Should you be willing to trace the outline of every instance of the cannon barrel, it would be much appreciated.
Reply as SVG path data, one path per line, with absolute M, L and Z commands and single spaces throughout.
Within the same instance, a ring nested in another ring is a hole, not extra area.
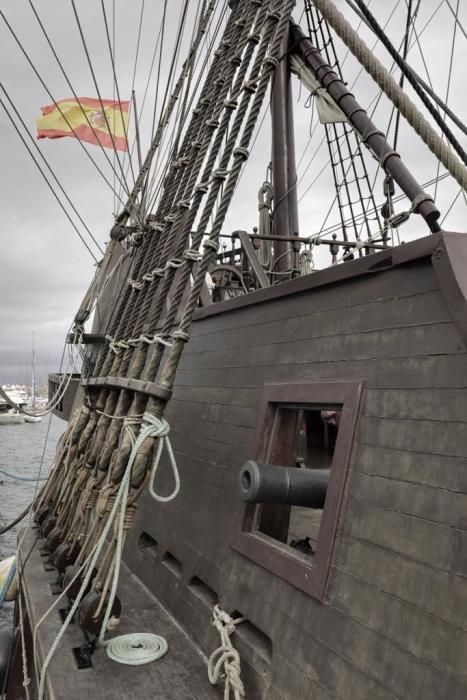
M 240 495 L 243 500 L 249 503 L 279 503 L 294 506 L 304 506 L 314 508 L 323 508 L 326 495 L 329 477 L 329 469 L 304 469 L 266 464 L 260 464 L 250 459 L 241 468 L 239 478 Z

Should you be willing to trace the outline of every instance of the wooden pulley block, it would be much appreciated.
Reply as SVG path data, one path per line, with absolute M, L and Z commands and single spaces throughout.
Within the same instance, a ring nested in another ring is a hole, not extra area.
M 50 507 L 47 505 L 42 505 L 39 509 L 36 515 L 36 523 L 40 526 L 50 513 Z
M 59 527 L 54 527 L 50 532 L 47 537 L 45 546 L 48 551 L 54 552 L 57 547 L 62 543 L 63 539 L 63 530 Z
M 81 628 L 90 635 L 97 636 L 100 632 L 109 600 L 109 595 L 107 592 L 105 601 L 100 612 L 96 615 L 97 610 L 101 599 L 101 591 L 91 590 L 83 599 L 78 609 L 77 619 Z M 119 618 L 121 614 L 122 605 L 117 595 L 113 602 L 110 617 Z
M 55 516 L 50 515 L 45 518 L 40 526 L 40 530 L 43 537 L 47 538 L 52 530 L 56 525 L 57 520 Z
M 80 573 L 81 566 L 74 564 L 66 569 L 63 580 L 63 589 L 66 593 L 67 596 L 70 601 L 74 601 L 80 590 L 83 582 L 83 577 Z M 98 570 L 95 569 L 85 592 L 85 596 L 91 589 L 94 577 Z
M 73 545 L 68 542 L 64 542 L 57 547 L 52 556 L 52 562 L 59 572 L 60 573 L 64 573 L 67 567 L 68 567 L 74 563 L 80 551 L 81 547 L 77 542 Z

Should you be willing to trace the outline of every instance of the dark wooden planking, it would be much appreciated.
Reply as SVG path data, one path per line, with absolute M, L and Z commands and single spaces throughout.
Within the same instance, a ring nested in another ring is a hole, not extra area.
M 467 423 L 443 421 L 417 420 L 361 417 L 360 439 L 362 444 L 408 451 L 424 452 L 432 454 L 467 458 Z
M 388 299 L 377 301 L 367 299 L 358 305 L 342 307 L 341 303 L 337 308 L 318 310 L 309 304 L 303 314 L 299 315 L 293 310 L 283 318 L 266 321 L 262 318 L 256 323 L 243 327 L 252 331 L 252 338 L 247 338 L 238 332 L 239 328 L 238 324 L 226 329 L 214 329 L 209 333 L 195 335 L 197 343 L 187 347 L 187 355 L 208 351 L 249 346 L 247 341 L 251 340 L 251 346 L 256 347 L 273 342 L 284 342 L 322 335 L 335 335 L 343 332 L 349 333 L 370 331 L 409 326 L 414 324 L 452 322 L 451 315 L 439 290 L 420 292 L 404 297 L 395 296 Z
M 184 358 L 181 370 L 215 369 L 224 368 L 229 370 L 254 366 L 259 363 L 264 366 L 279 364 L 301 364 L 312 358 L 316 361 L 350 361 L 363 359 L 411 357 L 465 353 L 465 348 L 455 327 L 450 321 L 442 324 L 429 324 L 378 331 L 368 331 L 364 333 L 348 333 L 337 335 L 323 335 L 300 340 L 266 344 L 259 347 L 255 351 L 248 347 L 220 350 L 188 355 Z
M 467 403 L 464 390 L 455 388 L 447 389 L 431 389 L 394 390 L 376 391 L 368 390 L 366 396 L 365 416 L 387 418 L 426 419 L 437 421 L 448 421 L 467 422 Z
M 463 457 L 451 457 L 435 455 L 424 452 L 398 450 L 393 448 L 360 445 L 354 467 L 364 473 L 371 475 L 385 476 L 412 484 L 419 484 L 456 492 L 467 493 L 467 459 Z
M 286 655 L 288 649 L 293 651 L 292 657 L 298 668 L 308 664 L 313 664 L 322 684 L 338 697 L 347 699 L 346 689 L 349 684 L 349 677 L 353 677 L 356 690 L 350 697 L 370 698 L 375 686 L 395 697 L 423 699 L 444 697 L 465 698 L 465 686 L 408 653 L 407 649 L 401 647 L 335 607 L 331 596 L 328 605 L 324 606 L 305 598 L 300 592 L 289 589 L 278 580 L 270 579 L 265 571 L 257 571 L 254 577 L 245 574 L 237 568 L 238 578 L 230 584 L 243 598 L 254 597 L 254 586 L 262 591 L 260 612 L 264 613 L 260 622 Z M 380 615 L 391 615 L 391 608 L 385 608 Z
M 363 575 L 365 582 L 438 618 L 467 632 L 467 579 L 441 571 L 379 546 L 343 535 L 337 552 L 336 563 L 338 569 L 359 578 Z
M 381 509 L 350 496 L 345 521 L 343 525 L 343 532 L 357 539 L 378 545 L 441 570 L 467 577 L 467 531 L 436 523 L 390 510 Z
M 412 515 L 435 523 L 444 524 L 457 528 L 467 530 L 467 494 L 454 492 L 438 488 L 400 481 L 396 479 L 360 473 L 354 469 L 349 492 L 357 499 L 380 508 L 388 509 L 408 515 Z
M 374 358 L 370 359 L 333 361 L 325 360 L 310 360 L 297 364 L 274 364 L 235 368 L 209 368 L 194 370 L 185 368 L 183 365 L 179 368 L 177 377 L 183 386 L 198 387 L 201 393 L 205 386 L 216 385 L 227 389 L 259 388 L 268 381 L 303 379 L 313 380 L 342 377 L 365 377 L 368 386 L 374 388 L 453 388 L 467 388 L 467 357 L 464 353 L 452 356 L 448 355 L 437 356 L 423 355 L 417 357 L 403 356 L 392 358 Z
M 467 685 L 467 669 L 465 665 L 465 659 L 467 655 L 467 637 L 465 630 L 447 623 L 437 616 L 431 615 L 411 604 L 385 592 L 362 580 L 361 576 L 350 575 L 339 570 L 335 576 L 331 603 L 345 614 L 355 619 L 413 655 L 417 662 L 427 663 L 462 684 Z

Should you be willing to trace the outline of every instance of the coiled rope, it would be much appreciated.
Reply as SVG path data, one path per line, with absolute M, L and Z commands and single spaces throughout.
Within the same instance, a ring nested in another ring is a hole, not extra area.
M 119 663 L 134 666 L 143 665 L 154 661 L 164 656 L 168 649 L 168 645 L 165 639 L 158 635 L 147 633 L 135 633 L 131 634 L 121 635 L 110 640 L 106 644 L 106 652 L 109 658 Z
M 331 0 L 313 0 L 315 5 L 345 44 L 405 118 L 428 147 L 447 169 L 463 189 L 467 192 L 467 169 L 459 159 L 447 146 L 414 104 L 368 47 L 349 23 L 339 11 Z

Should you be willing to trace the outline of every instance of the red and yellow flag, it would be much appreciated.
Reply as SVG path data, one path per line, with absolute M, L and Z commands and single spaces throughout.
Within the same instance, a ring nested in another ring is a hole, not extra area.
M 38 138 L 50 138 L 54 139 L 69 136 L 97 145 L 101 145 L 108 148 L 115 148 L 121 151 L 128 151 L 128 144 L 126 136 L 128 132 L 129 101 L 122 102 L 81 97 L 77 99 L 72 98 L 60 100 L 55 104 L 41 108 L 42 116 L 37 119 Z

